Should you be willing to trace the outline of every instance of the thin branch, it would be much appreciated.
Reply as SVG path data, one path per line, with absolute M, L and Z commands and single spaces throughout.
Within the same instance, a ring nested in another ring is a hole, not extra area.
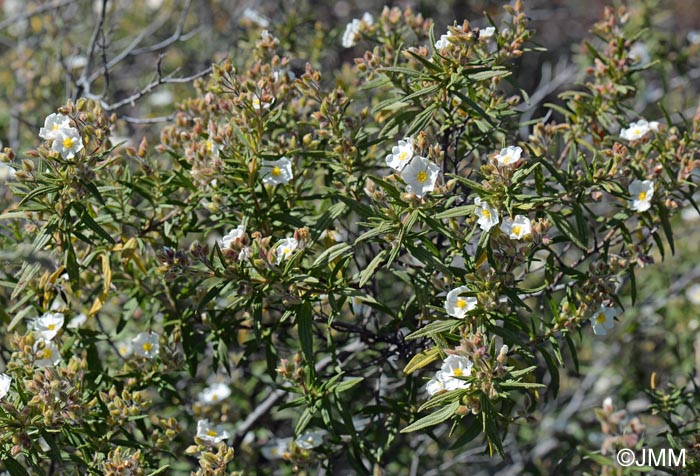
M 14 25 L 18 22 L 23 21 L 51 10 L 60 8 L 76 2 L 76 0 L 63 0 L 42 5 L 30 12 L 26 12 L 15 15 L 0 22 L 0 30 L 4 29 L 10 26 Z
M 166 76 L 162 76 L 160 69 L 160 58 L 157 67 L 157 78 L 137 92 L 126 98 L 115 103 L 109 104 L 95 97 L 90 98 L 100 100 L 102 106 L 105 111 L 114 111 L 126 106 L 131 105 L 154 90 L 159 86 L 165 84 L 175 84 L 188 83 L 205 76 L 212 72 L 212 65 L 190 76 L 184 77 L 173 77 L 177 70 Z

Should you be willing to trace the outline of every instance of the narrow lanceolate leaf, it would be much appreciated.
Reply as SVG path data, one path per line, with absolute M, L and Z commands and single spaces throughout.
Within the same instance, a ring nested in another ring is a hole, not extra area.
M 424 327 L 407 336 L 406 340 L 412 340 L 445 332 L 451 331 L 462 324 L 463 322 L 450 319 L 448 320 L 431 322 Z
M 417 431 L 443 422 L 453 416 L 460 405 L 459 401 L 454 401 L 440 410 L 430 414 L 416 421 L 410 425 L 402 429 L 400 433 L 407 433 Z
M 313 314 L 310 302 L 308 300 L 299 306 L 297 313 L 297 320 L 299 339 L 302 351 L 308 363 L 312 364 L 315 360 L 313 352 Z
M 385 249 L 376 255 L 368 265 L 359 275 L 359 287 L 362 288 L 374 274 L 374 273 L 377 268 L 386 257 L 390 251 L 389 249 Z
M 355 377 L 344 380 L 338 384 L 333 388 L 334 393 L 341 393 L 348 390 L 352 388 L 363 381 L 365 377 Z
M 409 375 L 415 371 L 428 365 L 437 359 L 439 355 L 440 351 L 439 347 L 433 347 L 415 355 L 409 362 L 405 367 L 403 371 L 405 375 Z

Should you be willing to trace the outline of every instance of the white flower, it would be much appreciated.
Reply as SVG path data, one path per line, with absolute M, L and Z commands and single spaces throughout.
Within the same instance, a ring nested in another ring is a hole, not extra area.
M 155 357 L 159 352 L 159 335 L 152 332 L 141 332 L 132 341 L 133 352 L 139 356 L 151 359 Z
M 254 95 L 252 99 L 252 105 L 255 110 L 266 109 L 270 107 L 271 103 L 266 101 L 261 101 L 261 99 L 256 95 Z
M 7 394 L 9 390 L 12 381 L 12 377 L 4 373 L 3 373 L 1 374 L 0 375 L 0 399 L 3 399 Z
M 54 113 L 46 117 L 44 124 L 44 127 L 40 128 L 39 135 L 42 138 L 46 140 L 54 139 L 58 131 L 71 128 L 70 125 L 70 118 L 62 114 Z
M 211 425 L 208 419 L 198 420 L 197 429 L 197 437 L 208 444 L 216 444 L 229 438 L 230 438 L 230 434 L 225 430 L 224 430 L 222 425 L 216 425 L 218 426 Z
M 219 157 L 219 153 L 222 148 L 222 145 L 213 140 L 211 132 L 205 142 L 206 146 L 206 151 L 213 157 Z
M 415 194 L 418 198 L 422 198 L 424 195 L 433 190 L 440 170 L 440 167 L 423 157 L 418 156 L 413 159 L 409 165 L 405 167 L 401 174 L 402 179 L 407 183 L 406 190 Z
M 53 138 L 52 149 L 55 152 L 60 153 L 64 159 L 72 159 L 77 153 L 83 149 L 83 143 L 77 129 L 70 127 L 65 129 L 59 129 L 55 134 Z
M 403 170 L 405 166 L 409 163 L 413 156 L 414 151 L 413 146 L 413 138 L 405 138 L 402 140 L 398 141 L 398 145 L 392 148 L 391 154 L 387 155 L 385 160 L 388 166 L 398 171 Z
M 634 64 L 638 64 L 641 66 L 647 65 L 651 60 L 650 55 L 647 48 L 644 44 L 640 42 L 636 42 L 630 47 L 629 57 Z
M 283 261 L 289 259 L 298 246 L 298 241 L 294 238 L 285 238 L 277 243 L 275 248 L 276 264 L 279 265 Z
M 695 305 L 700 305 L 700 284 L 696 283 L 686 289 L 686 296 L 691 303 Z
M 119 355 L 123 358 L 129 358 L 133 353 L 133 347 L 131 343 L 131 342 L 126 341 L 122 341 L 117 344 L 117 349 L 119 353 Z
M 476 308 L 478 302 L 475 297 L 471 297 L 461 296 L 470 290 L 465 286 L 460 286 L 450 291 L 447 295 L 444 306 L 448 314 L 448 315 L 462 319 L 464 318 L 466 313 Z
M 63 326 L 64 322 L 64 315 L 60 313 L 45 313 L 44 315 L 38 318 L 33 321 L 33 330 L 39 334 L 42 339 L 47 340 L 52 340 Z
M 494 35 L 496 30 L 494 26 L 491 26 L 484 28 L 479 31 L 479 40 L 484 41 L 488 41 L 493 38 Z
M 469 387 L 469 383 L 459 379 L 458 377 L 466 377 L 470 375 L 473 364 L 466 356 L 450 355 L 444 360 L 441 370 L 441 378 L 444 383 L 445 390 L 450 391 L 450 390 L 461 389 Z
M 238 256 L 238 261 L 245 261 L 251 258 L 251 252 L 250 248 L 246 246 L 246 247 L 241 248 L 241 249 Z
M 362 19 L 354 19 L 349 23 L 347 25 L 342 37 L 341 43 L 344 48 L 351 48 L 356 44 L 360 31 L 363 25 L 368 26 L 372 25 L 374 22 L 373 16 L 366 11 L 363 15 Z
M 293 81 L 297 78 L 294 72 L 285 68 L 281 68 L 278 70 L 273 71 L 273 77 L 275 82 L 279 82 L 282 79 L 286 77 L 288 81 Z
M 614 307 L 609 307 L 601 305 L 599 312 L 592 318 L 592 322 L 593 330 L 594 334 L 599 335 L 606 335 L 608 330 L 612 329 L 614 326 L 614 318 L 617 314 Z
M 658 131 L 659 123 L 655 121 L 649 122 L 644 119 L 640 119 L 639 121 L 631 123 L 628 128 L 621 130 L 620 135 L 624 140 L 633 141 L 642 139 L 645 135 L 651 131 Z
M 199 393 L 198 398 L 199 402 L 204 405 L 213 405 L 218 403 L 228 398 L 231 394 L 231 390 L 229 386 L 225 384 L 220 382 L 209 386 Z
M 438 371 L 435 375 L 426 385 L 426 389 L 430 397 L 431 396 L 440 393 L 446 390 L 442 372 Z
M 451 45 L 451 43 L 448 39 L 452 36 L 452 32 L 448 30 L 449 31 L 445 34 L 441 35 L 440 39 L 435 43 L 434 47 L 436 51 L 440 51 L 446 48 Z
M 522 152 L 521 148 L 517 146 L 509 146 L 500 150 L 500 153 L 495 156 L 499 166 L 513 166 L 520 160 Z
M 76 329 L 82 327 L 87 321 L 87 316 L 83 313 L 81 313 L 76 316 L 70 320 L 66 327 L 72 329 Z
M 286 184 L 293 178 L 292 165 L 291 161 L 285 157 L 281 157 L 279 160 L 273 161 L 263 161 L 260 173 L 263 183 L 269 185 Z
M 244 237 L 245 233 L 245 226 L 242 224 L 239 225 L 221 238 L 219 245 L 222 250 L 226 250 L 230 248 L 232 244 L 240 240 Z
M 61 361 L 61 356 L 58 347 L 51 341 L 40 339 L 35 342 L 34 347 L 35 357 L 36 355 L 35 365 L 43 367 L 56 364 Z
M 15 169 L 9 165 L 4 163 L 0 163 L 0 182 L 4 182 L 15 179 L 16 174 Z
M 505 218 L 500 227 L 500 229 L 512 239 L 519 240 L 531 234 L 531 221 L 525 216 L 517 214 L 513 220 L 507 217 Z
M 687 35 L 687 39 L 690 44 L 696 45 L 700 45 L 700 31 L 694 30 L 690 31 Z
M 636 180 L 630 184 L 628 189 L 631 197 L 630 206 L 634 211 L 643 212 L 649 210 L 651 206 L 650 202 L 653 197 L 654 191 L 654 185 L 653 181 L 647 180 L 642 181 Z
M 162 90 L 155 91 L 149 94 L 147 100 L 151 105 L 158 107 L 162 107 L 167 106 L 173 103 L 174 99 L 173 93 L 169 90 L 165 89 L 160 89 Z M 112 142 L 115 143 L 118 142 L 114 140 L 114 137 L 112 137 Z
M 309 450 L 317 447 L 323 444 L 325 432 L 320 430 L 316 430 L 312 431 L 307 431 L 298 437 L 296 438 L 295 442 L 298 447 L 305 450 Z
M 478 217 L 477 223 L 483 231 L 488 231 L 499 222 L 499 215 L 497 210 L 479 197 L 476 197 L 474 202 L 476 206 L 475 212 Z
M 251 22 L 259 26 L 260 27 L 265 28 L 269 27 L 270 23 L 268 19 L 263 16 L 255 10 L 251 8 L 247 8 L 243 11 L 242 18 Z
M 266 445 L 261 448 L 261 452 L 265 458 L 269 460 L 280 459 L 283 457 L 284 453 L 288 453 L 292 438 L 280 438 L 275 440 L 271 443 Z

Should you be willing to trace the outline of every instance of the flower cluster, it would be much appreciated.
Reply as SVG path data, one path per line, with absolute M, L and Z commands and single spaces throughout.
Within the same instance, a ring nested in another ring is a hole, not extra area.
M 345 48 L 350 48 L 356 45 L 359 35 L 363 29 L 373 25 L 374 19 L 371 13 L 365 12 L 361 19 L 353 19 L 347 26 L 342 36 L 342 46 Z
M 65 159 L 73 159 L 83 148 L 83 142 L 77 129 L 71 126 L 69 117 L 59 113 L 55 113 L 46 117 L 43 127 L 40 129 L 39 136 L 48 141 L 52 141 L 51 147 L 54 152 L 58 153 Z
M 393 147 L 391 153 L 386 158 L 386 164 L 394 170 L 401 172 L 401 177 L 406 184 L 406 191 L 415 194 L 417 198 L 422 198 L 428 193 L 434 190 L 435 184 L 440 172 L 440 167 L 426 158 L 420 156 L 414 155 L 414 146 L 412 138 L 405 138 L 397 143 L 399 144 Z
M 432 396 L 446 391 L 450 391 L 460 389 L 465 389 L 469 387 L 469 383 L 464 379 L 471 375 L 473 364 L 467 357 L 453 354 L 445 359 L 440 370 L 435 375 L 426 385 L 426 389 L 429 395 Z

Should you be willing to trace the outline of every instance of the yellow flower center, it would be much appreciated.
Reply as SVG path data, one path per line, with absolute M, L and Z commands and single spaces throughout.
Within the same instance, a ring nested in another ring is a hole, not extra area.
M 492 218 L 491 217 L 491 212 L 487 209 L 482 209 L 481 212 L 482 216 L 488 219 Z
M 211 429 L 209 429 L 206 434 L 211 437 L 215 437 L 219 435 L 218 434 L 215 430 Z
M 211 140 L 207 140 L 206 142 L 206 146 L 208 151 L 211 152 L 213 151 L 213 142 Z
M 146 342 L 142 345 L 142 349 L 147 352 L 153 349 L 153 344 L 149 342 Z
M 404 151 L 402 151 L 399 155 L 399 159 L 400 161 L 404 161 L 406 160 L 408 156 L 408 152 Z
M 281 167 L 276 166 L 274 167 L 273 167 L 271 171 L 271 175 L 275 177 L 279 177 L 280 176 L 282 172 L 280 168 Z
M 643 201 L 645 201 L 647 197 L 647 192 L 646 192 L 643 191 L 638 194 L 638 200 Z
M 522 231 L 522 227 L 519 225 L 515 225 L 512 227 L 512 231 L 515 235 L 519 236 L 520 235 Z
M 511 155 L 510 154 L 506 154 L 503 158 L 503 161 L 506 165 L 507 164 L 509 163 L 511 159 Z
M 596 322 L 599 324 L 603 324 L 605 323 L 607 319 L 605 313 L 602 312 L 598 314 L 598 315 L 596 318 Z
M 417 174 L 416 179 L 419 183 L 423 183 L 427 181 L 428 179 L 428 175 L 426 171 L 422 171 Z
M 52 323 L 47 326 L 47 329 L 53 331 L 51 330 L 55 330 L 56 327 L 55 324 Z
M 42 358 L 46 359 L 51 358 L 52 354 L 51 350 L 48 348 L 44 348 L 41 354 Z
M 460 309 L 464 309 L 467 305 L 467 301 L 461 298 L 458 298 L 456 302 L 456 307 Z
M 212 393 L 210 397 L 210 400 L 213 401 L 218 400 L 218 395 L 216 393 Z
M 461 377 L 463 374 L 463 370 L 460 368 L 456 368 L 455 370 L 454 368 L 453 375 L 456 377 Z
M 56 123 L 52 126 L 52 131 L 55 131 L 59 129 L 59 125 L 60 124 Z
M 74 139 L 70 137 L 65 137 L 62 142 L 63 146 L 65 149 L 69 149 L 73 147 L 74 143 Z
M 632 135 L 638 137 L 642 135 L 642 130 L 639 128 L 635 128 L 633 129 L 632 130 Z

